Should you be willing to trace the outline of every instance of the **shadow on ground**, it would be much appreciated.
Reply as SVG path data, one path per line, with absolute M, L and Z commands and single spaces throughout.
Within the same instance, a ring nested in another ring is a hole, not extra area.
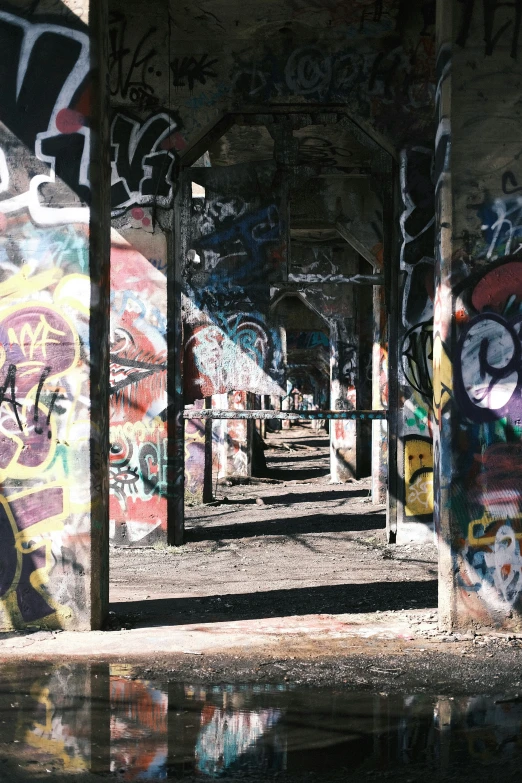
M 295 492 L 271 496 L 263 495 L 262 498 L 265 504 L 270 505 L 276 504 L 289 506 L 298 503 L 332 501 L 350 500 L 356 498 L 368 498 L 369 494 L 368 489 L 353 490 L 345 491 L 337 491 L 332 489 L 331 491 L 317 492 Z M 256 498 L 242 498 L 230 497 L 227 502 L 221 501 L 220 505 L 250 505 L 255 504 Z
M 283 519 L 269 519 L 253 522 L 244 522 L 226 525 L 207 525 L 200 523 L 196 526 L 187 528 L 185 534 L 185 542 L 216 541 L 266 536 L 283 536 L 289 538 L 305 534 L 330 532 L 332 533 L 369 531 L 385 529 L 386 525 L 386 517 L 384 513 L 375 512 L 364 515 L 348 514 L 322 515 L 310 515 L 299 518 Z
M 431 609 L 437 607 L 438 580 L 427 581 L 358 583 L 241 594 L 234 594 L 196 598 L 171 598 L 114 603 L 109 607 L 121 621 L 128 622 L 134 627 L 144 627 L 237 621 L 276 617 L 298 616 L 316 614 L 366 613 L 414 608 Z
M 329 467 L 321 468 L 302 469 L 282 468 L 272 468 L 269 466 L 263 473 L 262 478 L 276 479 L 286 481 L 304 481 L 312 479 L 326 479 L 329 475 L 330 471 Z

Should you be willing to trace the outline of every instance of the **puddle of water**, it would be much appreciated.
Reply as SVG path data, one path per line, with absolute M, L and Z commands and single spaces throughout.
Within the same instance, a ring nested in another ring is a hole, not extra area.
M 484 696 L 450 698 L 422 694 L 396 695 L 357 693 L 341 688 L 300 688 L 289 684 L 208 686 L 170 681 L 159 682 L 136 678 L 131 667 L 75 664 L 37 669 L 11 665 L 0 671 L 0 781 L 32 780 L 43 775 L 47 780 L 74 779 L 97 780 L 106 776 L 120 781 L 205 779 L 282 780 L 302 781 L 315 773 L 315 780 L 356 781 L 377 778 L 405 781 L 422 780 L 426 773 L 434 780 L 496 780 L 495 774 L 501 769 L 503 781 L 509 779 L 509 770 L 519 772 L 522 761 L 522 699 Z

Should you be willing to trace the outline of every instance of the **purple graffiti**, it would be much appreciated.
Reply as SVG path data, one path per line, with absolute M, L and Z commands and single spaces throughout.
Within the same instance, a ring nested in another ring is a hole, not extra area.
M 36 548 L 30 547 L 26 553 L 23 548 L 18 550 L 15 538 L 16 534 L 28 530 L 44 520 L 60 516 L 63 512 L 63 489 L 58 487 L 46 487 L 8 500 L 2 499 L 0 503 L 0 538 L 2 545 L 0 556 L 0 597 L 4 598 L 10 592 L 14 590 L 19 611 L 24 622 L 34 622 L 50 615 L 55 611 L 47 602 L 42 594 L 34 587 L 32 576 L 38 570 L 47 566 L 47 552 L 46 545 Z M 19 556 L 21 551 L 21 565 L 19 570 Z

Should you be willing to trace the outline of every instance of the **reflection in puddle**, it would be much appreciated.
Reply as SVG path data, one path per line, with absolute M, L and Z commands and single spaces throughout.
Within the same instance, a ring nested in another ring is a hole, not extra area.
M 135 678 L 131 667 L 78 664 L 37 669 L 18 666 L 3 667 L 0 686 L 0 780 L 9 780 L 16 770 L 16 780 L 28 780 L 45 770 L 52 781 L 74 773 L 77 780 L 92 772 L 109 774 L 119 781 L 162 780 L 241 778 L 301 780 L 304 772 L 315 772 L 326 782 L 331 775 L 346 774 L 346 780 L 358 780 L 364 775 L 417 772 L 449 776 L 465 769 L 466 775 L 487 774 L 489 769 L 519 769 L 522 762 L 522 700 L 479 696 L 451 698 L 426 695 L 388 695 L 351 692 L 342 688 L 301 688 L 290 685 L 235 685 L 205 686 L 167 681 L 161 682 Z

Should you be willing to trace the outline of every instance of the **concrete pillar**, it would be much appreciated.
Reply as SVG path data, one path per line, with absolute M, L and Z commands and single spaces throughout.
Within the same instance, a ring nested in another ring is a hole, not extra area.
M 358 350 L 354 318 L 347 318 L 342 321 L 338 320 L 332 321 L 330 338 L 331 350 L 331 410 L 351 410 L 356 408 L 357 398 L 356 388 L 357 384 Z M 357 476 L 357 451 L 356 440 L 357 428 L 356 421 L 333 420 L 331 424 L 330 437 L 330 449 L 331 481 L 335 483 L 342 483 Z
M 234 478 L 238 479 L 251 477 L 252 473 L 252 456 L 253 434 L 255 424 L 254 420 L 239 420 L 224 420 L 215 425 L 215 432 L 218 469 L 218 479 Z M 243 410 L 252 409 L 252 399 L 254 395 L 248 392 L 240 391 L 234 391 L 227 394 L 213 396 L 213 406 L 227 408 L 233 410 Z M 220 401 L 221 405 L 216 404 Z
M 487 15 L 480 4 L 462 4 L 454 0 L 438 2 L 438 127 L 436 141 L 437 225 L 434 336 L 434 444 L 435 518 L 440 544 L 439 622 L 448 629 L 482 626 L 522 630 L 522 482 L 522 350 L 520 332 L 522 297 L 522 260 L 519 254 L 522 232 L 522 165 L 520 161 L 520 130 L 522 115 L 520 96 L 521 21 L 518 4 L 491 3 Z
M 204 487 L 205 483 L 206 429 L 207 421 L 200 419 L 190 419 L 185 421 L 185 481 L 184 485 L 185 503 L 193 505 L 203 504 Z M 204 405 L 204 400 L 195 400 L 194 409 L 202 409 Z
M 61 2 L 55 16 L 40 14 L 34 3 L 21 1 L 14 12 L 0 12 L 0 164 L 2 185 L 0 199 L 0 501 L 0 630 L 33 626 L 85 630 L 100 627 L 106 614 L 108 594 L 108 281 L 110 236 L 108 186 L 109 164 L 106 121 L 104 54 L 106 23 L 101 4 Z
M 388 408 L 387 376 L 388 372 L 387 359 L 387 332 L 384 290 L 383 286 L 373 286 L 373 318 L 374 322 L 372 360 L 372 409 L 379 410 Z M 388 454 L 387 421 L 372 421 L 372 503 L 381 504 L 386 502 L 388 479 Z
M 290 381 L 286 381 L 286 388 L 287 392 L 286 396 L 282 398 L 281 405 L 281 410 L 286 411 L 292 410 L 293 402 L 293 398 L 290 394 L 292 389 L 292 385 Z M 289 430 L 291 427 L 291 420 L 282 420 L 281 425 L 281 429 L 285 430 Z
M 185 485 L 184 492 L 185 502 L 192 505 L 197 505 L 212 502 L 212 447 L 213 439 L 212 435 L 213 423 L 211 419 L 188 419 L 185 423 Z M 195 400 L 194 409 L 208 409 L 212 407 L 212 397 L 207 397 L 203 400 Z
M 226 477 L 227 456 L 226 440 L 227 426 L 227 420 L 215 420 L 212 422 L 213 436 L 213 471 L 215 471 L 217 480 L 222 479 Z M 228 397 L 227 393 L 212 395 L 212 407 L 216 409 L 228 409 Z
M 354 300 L 356 319 L 356 327 L 358 355 L 357 384 L 357 407 L 364 410 L 372 409 L 373 389 L 372 385 L 373 363 L 373 333 L 374 329 L 373 306 L 373 287 L 359 285 L 354 287 Z M 357 478 L 367 477 L 371 476 L 372 468 L 372 421 L 360 419 L 356 421 L 357 443 Z M 367 272 L 367 264 L 361 260 L 359 267 L 361 273 Z
M 252 452 L 254 420 L 237 420 L 227 421 L 227 434 L 226 438 L 227 452 L 226 472 L 227 478 L 247 478 L 252 475 Z M 236 391 L 228 393 L 228 400 L 229 408 L 233 410 L 246 410 L 252 408 L 252 394 L 244 391 Z

